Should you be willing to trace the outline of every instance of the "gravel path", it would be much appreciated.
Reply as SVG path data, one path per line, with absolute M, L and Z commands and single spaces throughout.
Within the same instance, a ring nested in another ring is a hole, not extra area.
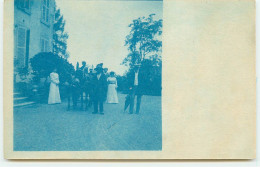
M 123 113 L 124 101 L 125 95 L 119 93 L 119 104 L 104 104 L 105 115 L 94 115 L 90 113 L 94 110 L 84 111 L 77 110 L 73 111 L 66 111 L 66 99 L 62 104 L 54 105 L 40 104 L 32 107 L 14 108 L 14 151 L 83 151 L 106 150 L 162 150 L 162 140 L 161 105 L 161 97 L 155 96 L 143 96 L 142 101 L 141 110 L 139 115 L 133 114 Z

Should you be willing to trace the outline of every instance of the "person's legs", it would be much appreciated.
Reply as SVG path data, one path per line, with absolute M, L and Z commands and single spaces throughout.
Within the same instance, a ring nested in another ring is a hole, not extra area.
M 84 95 L 84 91 L 82 90 L 80 94 L 81 100 L 81 109 L 83 109 Z
M 70 97 L 69 94 L 67 98 L 68 100 L 67 110 L 70 110 Z
M 127 95 L 125 99 L 124 111 L 124 113 L 130 104 L 130 95 Z
M 76 109 L 77 105 L 77 96 L 76 92 L 73 92 L 72 94 L 73 108 L 74 109 Z
M 88 107 L 90 108 L 92 106 L 93 102 L 93 89 L 91 86 L 89 89 L 89 100 Z
M 130 108 L 129 113 L 132 114 L 133 114 L 134 105 L 135 93 L 135 88 L 133 88 L 132 93 L 130 95 Z
M 136 108 L 136 114 L 139 114 L 141 102 L 141 99 L 142 95 L 137 95 L 137 99 Z
M 101 99 L 99 102 L 99 110 L 102 115 L 104 113 L 103 108 L 103 101 Z
M 67 99 L 68 99 L 68 103 L 67 110 L 70 110 L 70 101 L 71 97 L 70 99 L 70 94 L 68 94 Z
M 93 101 L 93 95 L 90 91 L 89 98 L 89 105 L 87 106 L 92 107 Z
M 85 91 L 86 95 L 85 96 L 85 110 L 88 110 L 89 99 L 89 95 L 88 91 Z
M 67 93 L 66 93 L 68 105 L 67 103 L 67 110 L 70 110 L 71 94 L 71 91 L 69 87 L 66 88 Z
M 98 113 L 98 100 L 94 100 L 94 112 L 92 113 Z

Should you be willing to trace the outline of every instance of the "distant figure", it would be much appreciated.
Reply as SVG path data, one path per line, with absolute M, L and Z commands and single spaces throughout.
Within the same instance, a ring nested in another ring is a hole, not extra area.
M 88 73 L 88 70 L 85 70 L 84 73 L 82 84 L 83 84 L 82 89 L 83 90 L 81 98 L 83 98 L 83 93 L 85 93 L 85 101 L 84 99 L 85 107 L 85 111 L 89 109 L 88 108 L 90 105 L 91 100 L 90 96 L 91 98 L 92 88 L 93 88 L 92 85 L 92 74 Z
M 115 73 L 114 72 L 110 72 L 110 76 L 107 79 L 108 84 L 107 99 L 107 103 L 116 103 L 114 104 L 118 103 L 118 99 L 117 92 L 116 87 L 117 89 L 117 80 L 115 76 Z
M 109 68 L 103 68 L 103 74 L 105 75 L 106 79 L 107 80 L 109 76 L 108 69 Z M 107 96 L 108 88 L 106 88 L 105 99 L 106 100 L 107 100 Z
M 103 105 L 104 100 L 105 102 L 105 95 L 106 91 L 107 83 L 106 79 L 103 73 L 103 68 L 99 66 L 97 66 L 95 70 L 96 70 L 96 73 L 93 78 L 93 96 L 94 110 L 93 114 L 97 114 L 99 112 L 100 114 L 104 114 Z
M 95 72 L 94 74 L 93 69 L 91 69 L 90 68 L 89 73 L 88 75 L 90 80 L 89 87 L 89 101 L 88 106 L 90 109 L 91 105 L 92 107 L 93 101 L 94 95 L 93 97 L 94 93 L 93 95 L 94 91 L 93 80 L 95 76 Z
M 144 82 L 143 77 L 144 79 L 144 75 L 140 72 L 140 65 L 135 65 L 134 69 L 133 70 L 128 77 L 129 93 L 129 94 L 126 98 L 124 110 L 125 111 L 128 107 L 130 105 L 129 113 L 132 114 L 133 114 L 134 108 L 134 104 L 135 96 L 137 96 L 136 111 L 136 112 L 134 113 L 139 114 L 141 102 L 141 98 L 143 94 Z
M 48 104 L 54 104 L 61 103 L 59 88 L 59 75 L 57 73 L 57 69 L 54 69 L 52 73 L 50 73 L 50 88 L 49 93 Z
M 85 73 L 88 72 L 88 67 L 86 66 L 86 62 L 84 61 L 82 61 L 82 65 L 79 69 L 81 72 L 82 77 L 84 77 Z

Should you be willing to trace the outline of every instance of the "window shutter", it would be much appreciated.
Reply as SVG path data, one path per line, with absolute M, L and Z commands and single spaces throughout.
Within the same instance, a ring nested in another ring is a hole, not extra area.
M 45 40 L 45 45 L 46 43 L 45 50 L 47 52 L 49 52 L 49 44 L 48 40 Z
M 45 22 L 45 16 L 46 16 L 45 12 L 46 10 L 45 5 L 43 5 L 42 10 L 42 18 Z
M 25 66 L 28 67 L 29 61 L 29 53 L 30 39 L 30 30 L 27 30 L 26 37 L 26 51 L 25 62 Z
M 25 51 L 26 45 L 26 30 L 23 28 L 18 28 L 18 36 L 17 51 L 17 56 L 19 64 L 19 66 L 24 66 L 26 50 Z
M 18 50 L 17 56 L 18 54 L 18 66 L 21 67 L 25 64 L 22 63 L 24 62 L 25 50 L 24 48 L 19 48 L 18 46 L 17 50 Z
M 48 24 L 49 20 L 49 8 L 46 8 L 46 21 Z
M 19 6 L 20 8 L 24 8 L 24 0 L 19 0 Z
M 25 47 L 26 42 L 25 41 L 25 29 L 23 28 L 19 28 L 18 31 L 18 47 Z

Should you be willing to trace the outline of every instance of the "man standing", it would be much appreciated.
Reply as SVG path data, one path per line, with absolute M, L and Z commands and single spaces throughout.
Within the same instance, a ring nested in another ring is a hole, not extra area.
M 108 68 L 103 68 L 103 73 L 106 79 L 106 82 L 109 76 L 108 72 Z M 107 100 L 107 95 L 108 87 L 106 87 L 105 96 L 105 100 Z
M 94 93 L 94 88 L 93 81 L 95 80 L 93 80 L 95 76 L 95 72 L 94 74 L 93 69 L 90 69 L 89 72 L 88 77 L 89 75 L 89 100 L 88 107 L 91 107 L 93 103 Z
M 129 113 L 133 115 L 134 105 L 135 96 L 137 96 L 136 111 L 136 112 L 134 113 L 139 114 L 141 102 L 141 100 L 143 92 L 142 93 L 144 83 L 143 80 L 143 75 L 140 71 L 140 65 L 136 64 L 138 65 L 135 65 L 133 70 L 130 74 L 128 78 L 129 88 L 129 100 L 125 105 L 125 111 L 130 103 L 130 106 Z
M 93 94 L 94 110 L 93 114 L 97 114 L 98 112 L 103 115 L 104 113 L 103 107 L 103 103 L 105 100 L 105 96 L 106 92 L 107 82 L 104 74 L 103 73 L 103 68 L 99 66 L 97 66 L 95 70 L 96 70 L 96 73 L 93 79 Z

